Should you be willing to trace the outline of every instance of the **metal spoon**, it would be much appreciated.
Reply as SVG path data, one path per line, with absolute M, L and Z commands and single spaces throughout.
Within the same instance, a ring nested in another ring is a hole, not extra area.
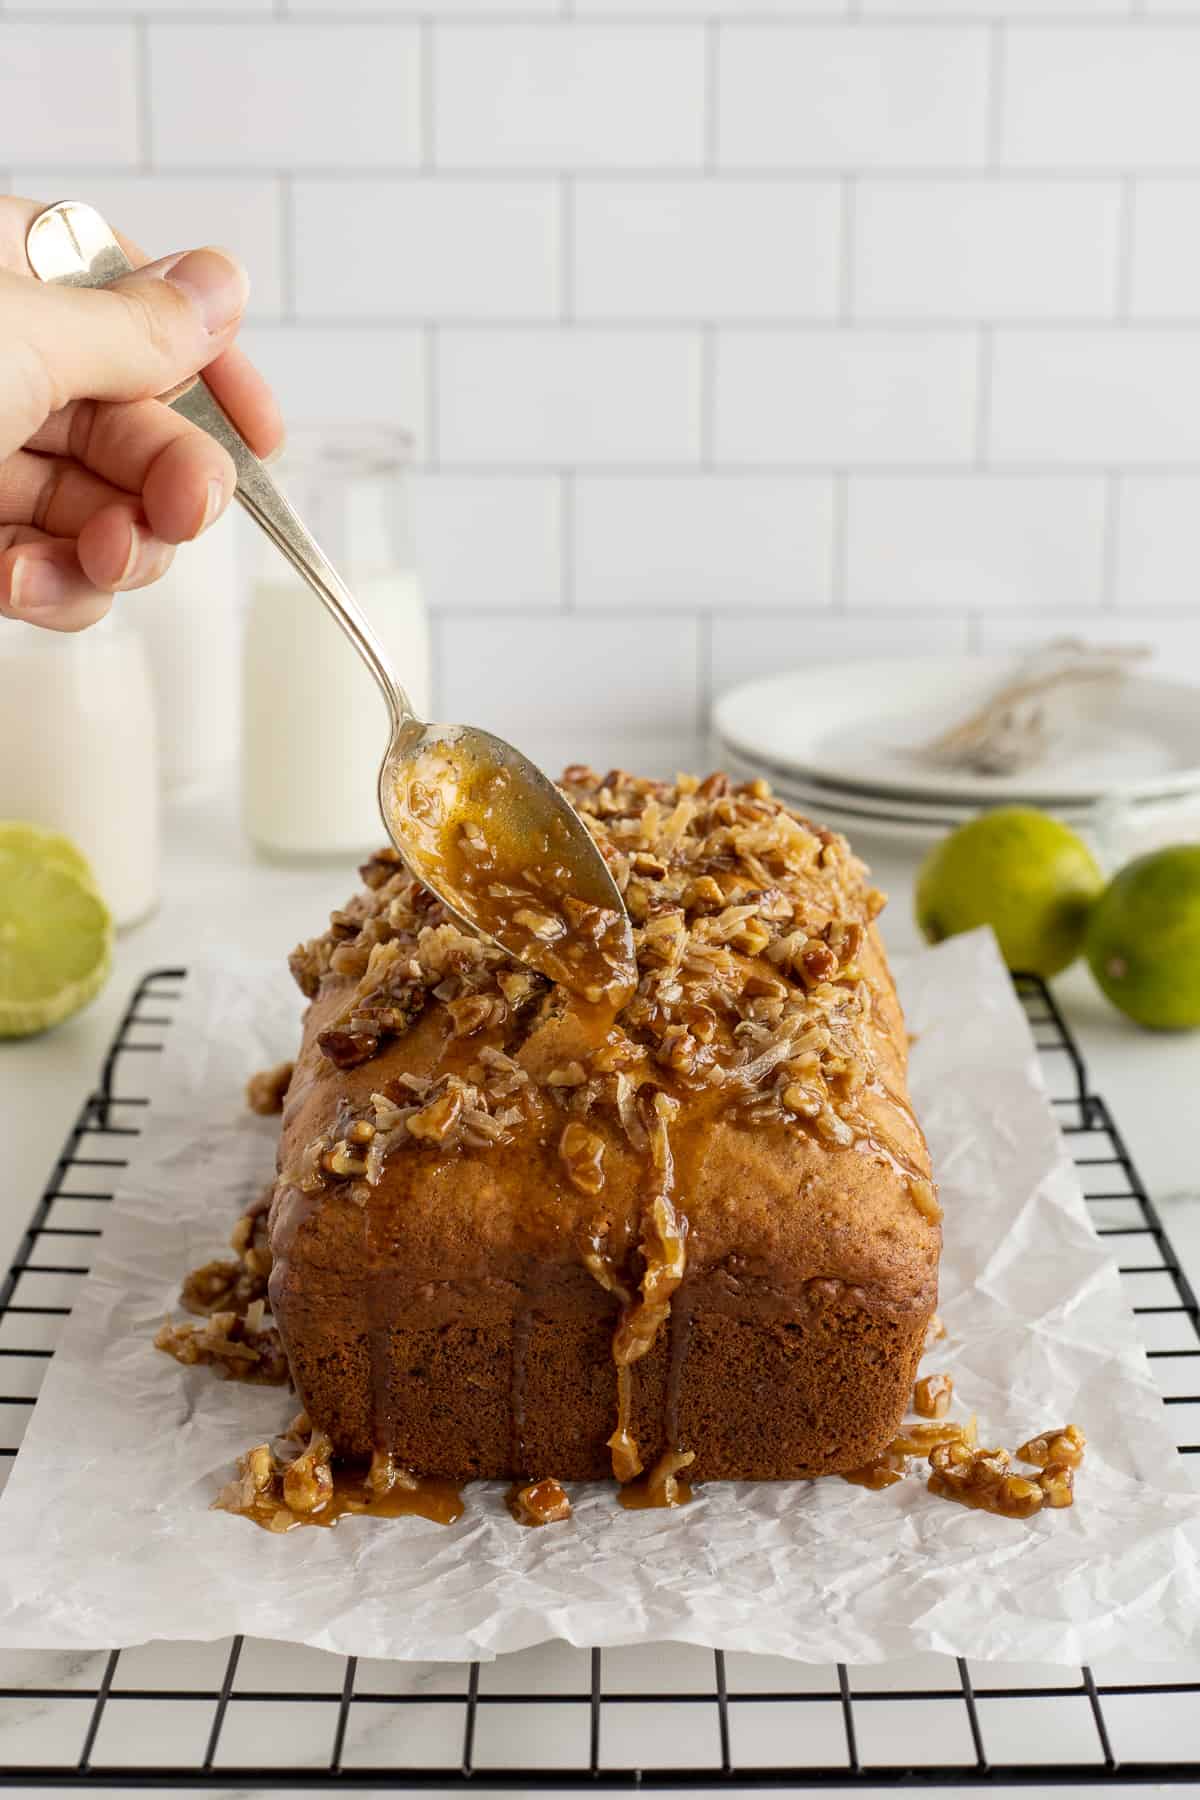
M 619 891 L 584 822 L 556 787 L 517 749 L 488 732 L 470 726 L 425 724 L 417 716 L 368 620 L 262 462 L 256 457 L 200 377 L 161 398 L 229 451 L 237 471 L 236 497 L 325 605 L 368 667 L 388 708 L 391 731 L 378 782 L 383 825 L 408 866 L 456 916 L 517 958 L 593 999 L 630 981 L 634 966 L 631 926 Z M 33 271 L 43 281 L 98 288 L 134 270 L 101 214 L 86 204 L 66 199 L 37 215 L 27 233 L 27 255 Z

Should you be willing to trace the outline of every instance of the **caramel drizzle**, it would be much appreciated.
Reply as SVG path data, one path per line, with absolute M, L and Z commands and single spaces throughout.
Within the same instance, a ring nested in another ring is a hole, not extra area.
M 641 1221 L 641 1249 L 645 1265 L 638 1298 L 618 1286 L 606 1269 L 603 1284 L 619 1294 L 623 1306 L 613 1340 L 613 1356 L 617 1374 L 617 1425 L 608 1442 L 612 1455 L 613 1473 L 618 1482 L 627 1483 L 642 1473 L 644 1465 L 632 1427 L 633 1382 L 631 1366 L 648 1353 L 671 1313 L 672 1299 L 685 1276 L 687 1219 L 675 1205 L 676 1175 L 668 1125 L 678 1112 L 679 1103 L 660 1090 L 654 1093 L 648 1127 L 649 1136 L 651 1191 Z
M 411 1477 L 383 1491 L 372 1490 L 363 1464 L 339 1464 L 333 1469 L 331 1493 L 319 1510 L 306 1513 L 293 1512 L 269 1496 L 259 1495 L 244 1503 L 220 1498 L 214 1505 L 244 1517 L 260 1527 L 275 1534 L 309 1526 L 331 1528 L 347 1515 L 386 1518 L 416 1516 L 447 1527 L 462 1517 L 465 1507 L 460 1483 L 433 1477 Z
M 514 1315 L 512 1335 L 512 1363 L 510 1389 L 511 1460 L 514 1472 L 523 1473 L 527 1470 L 525 1433 L 526 1422 L 527 1360 L 532 1328 L 532 1311 L 528 1304 L 521 1304 Z

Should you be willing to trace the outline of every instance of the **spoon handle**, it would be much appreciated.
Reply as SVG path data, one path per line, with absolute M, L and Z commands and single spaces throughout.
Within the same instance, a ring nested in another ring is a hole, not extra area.
M 387 654 L 362 610 L 261 460 L 254 454 L 201 377 L 162 397 L 171 408 L 214 438 L 232 457 L 237 474 L 236 498 L 317 595 L 368 666 L 390 710 L 393 734 L 415 716 L 410 701 L 393 674 Z M 27 233 L 27 256 L 34 272 L 41 280 L 98 288 L 134 270 L 104 219 L 90 205 L 62 200 L 36 216 Z

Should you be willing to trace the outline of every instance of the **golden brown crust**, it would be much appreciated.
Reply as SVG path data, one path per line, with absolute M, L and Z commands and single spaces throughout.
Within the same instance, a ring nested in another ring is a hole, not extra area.
M 307 1411 L 340 1451 L 361 1456 L 383 1446 L 412 1467 L 447 1476 L 605 1473 L 616 1414 L 613 1348 L 650 1321 L 629 1362 L 631 1425 L 644 1467 L 659 1455 L 694 1449 L 696 1477 L 799 1476 L 861 1466 L 891 1439 L 904 1411 L 935 1300 L 940 1234 L 926 1148 L 906 1101 L 904 1024 L 872 917 L 879 903 L 843 842 L 806 825 L 758 788 L 635 783 L 574 771 L 566 789 L 588 819 L 631 906 L 642 980 L 629 1008 L 601 1028 L 572 1002 L 449 926 L 433 901 L 385 856 L 367 867 L 368 891 L 335 916 L 332 933 L 297 952 L 298 977 L 313 995 L 286 1107 L 271 1220 L 272 1304 Z M 657 1176 L 652 1141 L 664 1118 Z

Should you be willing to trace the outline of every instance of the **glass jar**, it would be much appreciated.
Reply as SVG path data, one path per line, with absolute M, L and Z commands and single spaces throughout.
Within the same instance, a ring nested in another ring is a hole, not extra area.
M 0 818 L 26 821 L 66 834 L 88 858 L 98 888 L 120 928 L 135 924 L 152 911 L 158 898 L 159 800 L 156 723 L 148 659 L 138 631 L 121 618 L 119 595 L 112 614 L 79 634 L 56 633 L 19 622 L 0 622 Z
M 319 600 L 270 543 L 264 540 L 247 614 L 243 661 L 243 820 L 252 842 L 266 854 L 283 858 L 361 853 L 384 841 L 375 788 L 390 729 L 387 714 L 371 675 Z M 277 473 L 290 498 L 370 619 L 417 711 L 427 718 L 430 700 L 430 652 L 427 618 L 412 557 L 403 476 L 411 441 L 403 433 L 378 429 L 332 428 L 292 436 Z
M 165 793 L 173 795 L 230 779 L 237 757 L 239 725 L 238 670 L 242 601 L 236 518 L 226 514 L 195 541 L 178 546 L 170 569 L 151 586 L 122 595 L 117 603 L 123 619 L 134 622 L 146 648 L 157 706 L 160 772 Z

